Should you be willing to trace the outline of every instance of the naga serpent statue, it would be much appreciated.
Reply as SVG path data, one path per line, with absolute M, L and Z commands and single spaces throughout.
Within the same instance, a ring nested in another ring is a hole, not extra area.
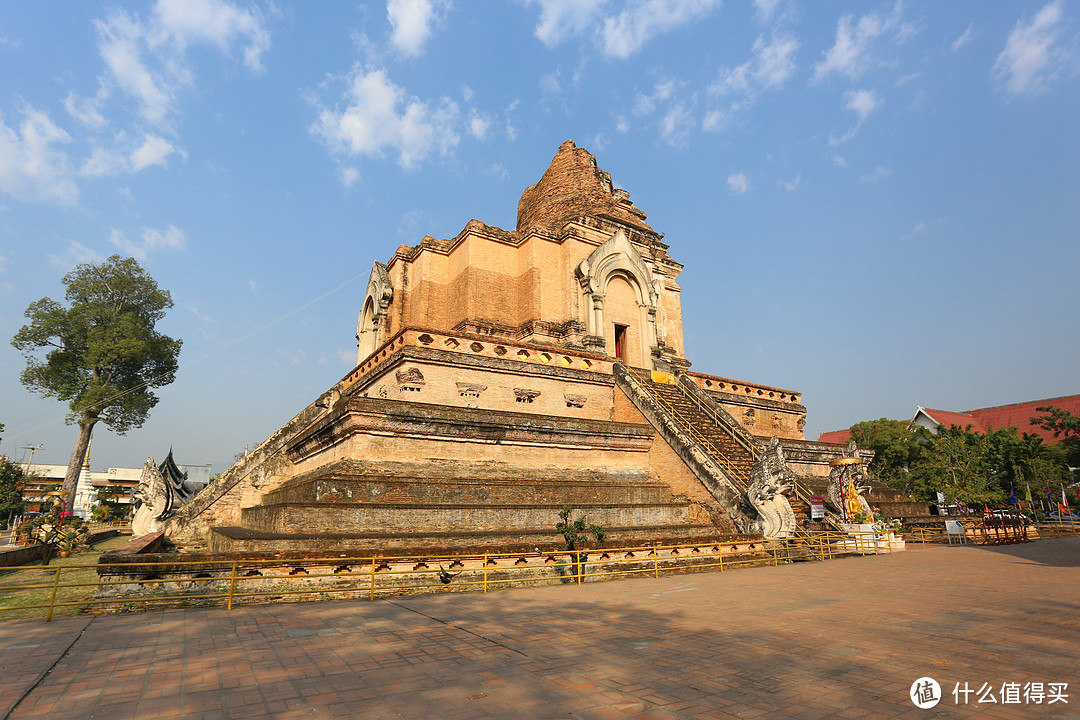
M 765 451 L 759 458 L 752 469 L 746 495 L 746 502 L 756 511 L 757 517 L 752 521 L 751 532 L 761 532 L 766 539 L 784 538 L 796 528 L 796 521 L 794 513 L 785 494 L 794 486 L 794 476 L 788 466 L 778 437 L 773 436 Z

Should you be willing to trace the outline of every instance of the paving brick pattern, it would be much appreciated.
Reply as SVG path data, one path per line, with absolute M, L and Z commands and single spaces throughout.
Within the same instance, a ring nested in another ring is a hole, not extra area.
M 0 714 L 17 701 L 10 718 L 431 718 L 459 720 L 478 718 L 676 719 L 785 718 L 1080 718 L 1080 538 L 1062 538 L 1009 547 L 927 547 L 893 555 L 590 584 L 362 601 L 312 603 L 69 618 L 49 624 L 23 621 L 0 623 Z M 1068 683 L 1069 704 L 957 705 L 951 694 L 955 683 Z M 925 675 L 937 678 L 946 696 L 935 709 L 919 710 L 907 698 L 912 681 Z

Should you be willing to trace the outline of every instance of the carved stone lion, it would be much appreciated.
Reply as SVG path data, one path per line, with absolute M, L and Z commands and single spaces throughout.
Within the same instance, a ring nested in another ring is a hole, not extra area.
M 797 527 L 794 513 L 785 494 L 793 487 L 794 479 L 791 471 L 788 467 L 778 437 L 774 436 L 752 470 L 745 500 L 757 512 L 757 517 L 753 522 L 752 531 L 762 533 L 767 540 L 785 537 Z

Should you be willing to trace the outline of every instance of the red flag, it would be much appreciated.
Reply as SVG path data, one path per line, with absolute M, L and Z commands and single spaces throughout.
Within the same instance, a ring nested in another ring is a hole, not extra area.
M 1067 514 L 1070 512 L 1068 507 L 1063 505 L 1059 503 L 1058 505 L 1059 511 L 1063 514 Z

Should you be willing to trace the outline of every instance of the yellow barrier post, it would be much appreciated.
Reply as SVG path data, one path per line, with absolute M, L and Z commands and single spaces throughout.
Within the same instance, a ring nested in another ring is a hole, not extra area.
M 577 584 L 581 585 L 582 581 L 582 574 L 581 553 L 578 549 L 572 552 L 574 559 L 576 567 L 576 576 Z
M 488 586 L 488 556 L 489 555 L 485 554 L 483 560 L 484 565 L 483 576 L 483 592 L 487 594 Z
M 723 572 L 723 547 L 721 543 L 717 545 L 718 550 L 719 568 L 720 572 Z
M 227 610 L 231 611 L 233 605 L 233 601 L 235 589 L 237 565 L 237 561 L 233 561 L 232 565 L 230 582 L 227 606 Z
M 375 590 L 375 574 L 376 562 L 374 556 L 371 561 L 370 580 L 370 593 L 369 600 L 372 601 L 374 600 Z
M 774 567 L 778 566 L 778 546 L 777 541 L 774 540 L 772 546 L 772 552 L 774 560 Z
M 51 622 L 58 588 L 61 566 L 56 566 L 54 576 L 53 586 L 52 587 L 50 601 L 47 613 L 46 621 Z

